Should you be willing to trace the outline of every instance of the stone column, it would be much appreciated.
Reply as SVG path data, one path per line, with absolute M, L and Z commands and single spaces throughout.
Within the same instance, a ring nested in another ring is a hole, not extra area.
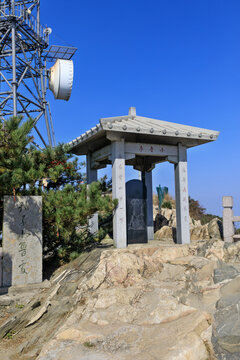
M 147 235 L 148 241 L 153 240 L 154 240 L 154 235 L 153 216 L 153 200 L 152 181 L 152 171 L 148 172 L 144 171 L 146 172 L 142 172 L 142 180 L 144 183 L 146 187 L 146 214 L 147 220 L 146 218 L 147 228 Z
M 223 210 L 223 233 L 224 241 L 232 243 L 235 230 L 234 232 L 233 213 L 233 209 L 232 211 L 233 205 L 233 197 L 231 196 L 225 196 L 222 198 Z
M 122 140 L 112 142 L 112 193 L 113 199 L 118 199 L 118 205 L 115 211 L 113 218 L 113 235 L 115 246 L 118 248 L 126 248 L 127 244 L 126 218 L 126 197 L 125 174 L 125 150 L 124 139 L 120 139 Z
M 92 169 L 91 166 L 91 153 L 88 153 L 87 156 L 87 184 L 89 185 L 93 182 L 94 182 L 98 181 L 97 174 L 97 169 Z M 91 234 L 94 234 L 98 232 L 98 213 L 95 213 L 88 221 L 89 230 Z
M 175 166 L 175 192 L 176 210 L 177 232 L 177 244 L 189 244 L 190 242 L 189 214 L 188 187 L 187 168 L 187 152 L 186 148 L 180 144 L 178 144 L 178 162 Z

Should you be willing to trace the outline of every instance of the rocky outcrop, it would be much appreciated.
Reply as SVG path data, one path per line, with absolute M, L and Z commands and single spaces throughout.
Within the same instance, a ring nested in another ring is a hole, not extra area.
M 162 240 L 171 239 L 176 242 L 176 209 L 166 209 L 162 208 L 160 212 L 156 214 L 154 224 L 155 240 Z M 198 240 L 219 239 L 223 239 L 223 233 L 222 222 L 217 218 L 212 219 L 208 224 L 202 225 L 200 220 L 195 220 L 190 217 L 189 216 L 190 234 L 191 240 Z
M 77 291 L 75 295 L 76 309 L 57 332 L 52 340 L 47 344 L 39 355 L 38 360 L 45 360 L 67 358 L 72 360 L 79 359 L 114 359 L 129 360 L 133 358 L 144 359 L 160 358 L 164 360 L 183 359 L 204 360 L 213 358 L 213 352 L 211 344 L 212 316 L 202 309 L 197 308 L 180 299 L 190 291 L 188 281 L 199 272 L 199 282 L 212 282 L 212 269 L 206 267 L 211 261 L 193 256 L 189 257 L 189 252 L 195 251 L 187 246 L 160 246 L 156 245 L 142 247 L 136 245 L 123 250 L 109 250 L 102 253 L 98 266 L 92 276 L 79 282 Z
M 123 360 L 138 359 L 188 360 L 239 359 L 238 336 L 238 308 L 240 296 L 240 263 L 235 261 L 239 252 L 239 244 L 224 245 L 223 241 L 211 239 L 207 241 L 196 241 L 188 245 L 161 244 L 158 240 L 146 245 L 132 245 L 125 249 L 96 249 L 88 253 L 83 254 L 73 262 L 59 269 L 50 280 L 50 287 L 43 289 L 21 308 L 11 307 L 5 310 L 9 317 L 0 325 L 0 358 L 6 360 L 58 360 L 62 359 L 75 360 Z

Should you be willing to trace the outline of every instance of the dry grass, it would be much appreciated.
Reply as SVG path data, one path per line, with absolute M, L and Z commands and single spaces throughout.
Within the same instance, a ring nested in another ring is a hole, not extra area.
M 175 204 L 175 200 L 173 198 L 170 194 L 166 194 L 164 197 L 163 202 L 170 202 L 172 206 L 173 210 L 174 209 L 176 208 Z
M 172 206 L 173 209 L 175 209 L 175 201 L 171 195 L 170 194 L 166 194 L 164 197 L 163 202 L 170 202 Z M 158 196 L 157 194 L 153 194 L 153 205 L 154 207 L 158 207 L 159 205 L 159 201 Z
M 159 207 L 159 202 L 158 195 L 157 194 L 153 194 L 153 206 L 157 207 L 158 205 Z

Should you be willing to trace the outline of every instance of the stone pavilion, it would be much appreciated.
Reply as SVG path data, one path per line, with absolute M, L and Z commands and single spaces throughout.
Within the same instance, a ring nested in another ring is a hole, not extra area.
M 97 170 L 112 164 L 112 197 L 118 199 L 118 205 L 113 218 L 113 235 L 115 246 L 119 248 L 124 248 L 128 245 L 127 232 L 127 216 L 125 174 L 125 165 L 131 165 L 142 174 L 141 180 L 144 185 L 146 204 L 144 208 L 145 224 L 147 240 L 152 240 L 154 236 L 153 225 L 152 180 L 152 171 L 156 164 L 167 161 L 174 164 L 177 229 L 177 243 L 182 244 L 190 243 L 189 218 L 188 191 L 187 150 L 192 147 L 214 141 L 218 138 L 219 132 L 145 117 L 137 116 L 135 107 L 130 107 L 128 115 L 100 119 L 99 124 L 84 133 L 69 143 L 72 153 L 79 155 L 87 155 L 87 180 L 88 184 L 97 180 Z M 91 232 L 96 232 L 98 228 L 97 213 L 90 221 Z

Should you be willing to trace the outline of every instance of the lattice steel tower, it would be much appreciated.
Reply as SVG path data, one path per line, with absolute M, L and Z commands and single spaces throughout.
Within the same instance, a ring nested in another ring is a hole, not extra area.
M 51 32 L 51 28 L 43 27 L 40 23 L 40 0 L 0 0 L 0 107 L 0 119 L 3 121 L 10 116 L 25 115 L 34 119 L 34 127 L 39 137 L 45 146 L 49 145 L 51 146 L 55 145 L 55 139 L 49 103 L 46 98 L 46 94 L 48 86 L 49 71 L 47 69 L 47 63 L 60 59 L 70 60 L 77 48 L 58 46 L 52 46 L 49 50 L 49 36 Z M 37 124 L 41 117 L 45 118 L 48 140 L 48 144 L 38 129 Z M 60 98 L 55 95 L 55 98 Z

